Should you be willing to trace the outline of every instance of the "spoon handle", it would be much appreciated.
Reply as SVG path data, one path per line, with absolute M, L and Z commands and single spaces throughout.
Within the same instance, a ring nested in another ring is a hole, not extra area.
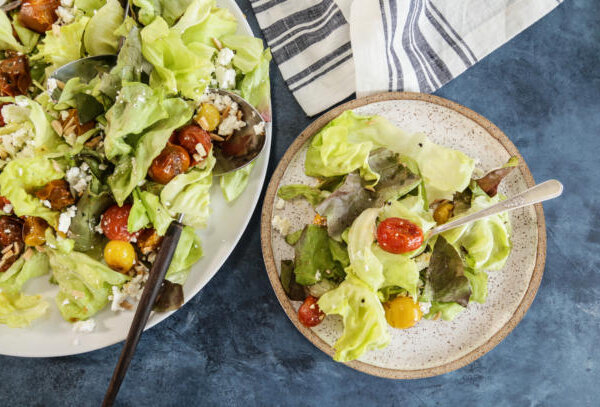
M 125 377 L 128 367 L 132 359 L 139 341 L 159 292 L 163 281 L 165 277 L 182 233 L 183 227 L 180 216 L 180 221 L 173 221 L 170 225 L 164 237 L 156 259 L 149 273 L 149 277 L 146 283 L 127 337 L 119 359 L 114 371 L 102 405 L 104 407 L 109 407 L 113 405 L 122 382 Z
M 544 182 L 526 190 L 519 194 L 472 214 L 438 226 L 431 230 L 429 237 L 439 234 L 448 230 L 453 229 L 472 222 L 492 215 L 545 201 L 560 196 L 563 190 L 563 185 L 557 180 L 552 179 Z

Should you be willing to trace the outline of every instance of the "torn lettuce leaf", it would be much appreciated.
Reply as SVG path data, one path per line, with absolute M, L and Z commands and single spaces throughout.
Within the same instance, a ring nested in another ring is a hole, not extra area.
M 414 260 L 410 258 L 406 255 L 389 253 L 380 248 L 377 244 L 373 244 L 372 251 L 383 267 L 384 282 L 382 283 L 382 287 L 399 287 L 405 290 L 411 296 L 416 299 L 418 294 L 419 272 L 417 265 Z
M 390 340 L 385 313 L 377 293 L 362 281 L 349 275 L 338 287 L 322 295 L 318 302 L 319 308 L 327 315 L 337 314 L 342 317 L 344 328 L 343 333 L 334 345 L 336 353 L 334 357 L 336 361 L 345 362 L 356 359 L 369 350 L 381 349 L 387 346 Z
M 455 302 L 466 308 L 472 292 L 470 285 L 469 280 L 465 275 L 463 262 L 458 251 L 450 244 L 446 240 L 443 236 L 438 236 L 434 246 L 432 255 L 426 275 L 432 291 L 432 299 L 436 302 Z
M 508 213 L 503 212 L 448 231 L 442 234 L 446 240 L 456 248 L 466 251 L 464 259 L 467 266 L 475 270 L 500 270 L 506 262 L 510 253 L 512 246 L 510 239 L 511 228 Z M 484 192 L 472 198 L 471 207 L 461 214 L 450 219 L 452 220 L 481 210 L 501 200 L 500 195 L 490 199 Z
M 0 50 L 11 50 L 19 52 L 26 52 L 25 47 L 17 40 L 13 34 L 13 27 L 10 20 L 7 15 L 5 11 L 0 10 Z
M 295 254 L 295 267 L 294 271 L 297 283 L 306 286 L 315 284 L 324 279 L 342 280 L 345 274 L 343 266 L 348 264 L 343 255 L 338 252 L 343 249 L 338 246 L 331 246 L 329 237 L 325 228 L 318 225 L 310 224 L 305 227 L 300 237 L 294 246 Z
M 10 161 L 4 168 L 0 174 L 0 194 L 5 197 L 12 203 L 14 212 L 18 216 L 36 216 L 44 219 L 55 229 L 58 225 L 59 212 L 50 209 L 43 205 L 41 201 L 28 192 L 42 187 L 51 181 L 64 178 L 64 172 L 48 158 L 39 157 L 37 158 L 21 158 Z
M 0 324 L 4 324 L 11 328 L 21 328 L 29 326 L 35 320 L 45 315 L 49 306 L 48 302 L 43 300 L 41 296 L 37 295 L 28 295 L 21 293 L 16 293 L 0 292 Z
M 90 56 L 112 54 L 116 54 L 118 49 L 119 35 L 115 32 L 123 22 L 124 10 L 118 0 L 107 0 L 105 4 L 99 9 L 95 11 L 87 24 L 83 38 L 84 45 L 87 52 Z
M 203 253 L 200 240 L 192 227 L 187 226 L 183 228 L 181 237 L 175 252 L 170 266 L 167 272 L 166 279 L 173 283 L 183 285 L 186 281 L 192 266 L 194 264 L 203 256 Z
M 247 186 L 250 178 L 250 174 L 255 164 L 255 160 L 252 163 L 238 170 L 225 174 L 220 177 L 220 185 L 223 195 L 227 202 L 232 202 L 243 193 Z
M 353 275 L 368 285 L 372 290 L 376 291 L 383 286 L 385 280 L 383 268 L 382 264 L 372 251 L 372 246 L 375 240 L 376 222 L 381 210 L 377 208 L 370 208 L 361 213 L 351 225 L 348 235 L 348 252 Z
M 188 28 L 201 23 L 208 17 L 211 12 L 212 8 L 216 7 L 216 0 L 193 0 L 185 10 L 185 11 L 177 21 L 177 23 L 171 29 L 179 34 L 183 34 Z
M 364 188 L 362 184 L 362 180 L 358 173 L 354 172 L 347 175 L 340 187 L 330 194 L 326 191 L 319 191 L 321 196 L 328 196 L 315 209 L 319 215 L 327 218 L 327 228 L 329 235 L 335 239 L 339 240 L 343 231 L 350 226 L 357 217 L 366 209 L 375 206 L 375 193 Z
M 23 45 L 22 53 L 28 54 L 32 52 L 35 48 L 38 42 L 41 35 L 34 31 L 28 29 L 21 24 L 18 17 L 18 13 L 14 13 L 12 24 L 14 29 L 17 34 L 19 39 Z M 0 38 L 0 45 L 2 40 Z M 0 21 L 2 18 L 0 15 Z M 1 21 L 0 25 L 2 25 Z
M 4 155 L 13 158 L 23 158 L 46 155 L 53 153 L 59 155 L 67 151 L 68 147 L 52 128 L 49 117 L 39 103 L 24 96 L 20 95 L 15 97 L 1 97 L 0 102 L 9 104 L 2 107 L 2 114 L 6 125 L 0 128 L 0 137 L 4 138 L 0 150 Z
M 421 182 L 421 178 L 402 163 L 400 155 L 384 148 L 380 148 L 371 152 L 369 158 L 369 165 L 373 171 L 379 174 L 380 178 L 375 188 L 377 195 L 376 207 L 382 206 L 385 202 L 398 199 L 415 189 Z
M 99 194 L 94 194 L 88 191 L 86 191 L 77 202 L 77 211 L 71 221 L 69 229 L 69 235 L 75 242 L 74 249 L 78 251 L 86 253 L 91 251 L 98 252 L 103 249 L 106 239 L 103 234 L 97 233 L 95 229 L 99 224 L 101 216 L 107 208 L 114 203 L 108 192 L 105 191 Z
M 114 271 L 104 264 L 82 253 L 75 251 L 53 249 L 48 246 L 47 250 L 54 279 L 60 288 L 56 298 L 56 303 L 65 321 L 74 322 L 90 318 L 107 305 L 112 286 L 120 286 L 130 279 L 129 277 L 121 273 Z
M 487 299 L 488 289 L 487 290 L 488 274 L 484 271 L 476 271 L 469 269 L 465 269 L 464 272 L 466 277 L 468 278 L 472 293 L 469 301 L 472 302 L 485 303 Z
M 220 38 L 221 43 L 235 52 L 232 62 L 233 66 L 244 74 L 248 74 L 256 68 L 261 61 L 264 49 L 262 39 L 245 35 L 240 35 L 234 34 L 232 35 L 227 35 Z
M 178 98 L 170 98 L 162 101 L 162 107 L 168 116 L 157 122 L 151 127 L 145 130 L 134 146 L 134 156 L 121 156 L 117 162 L 114 173 L 108 177 L 108 184 L 118 204 L 122 205 L 139 183 L 145 179 L 152 162 L 164 148 L 174 130 L 182 126 L 192 117 L 194 109 L 192 105 Z
M 45 62 L 51 65 L 46 71 L 51 72 L 62 66 L 83 56 L 83 50 L 82 43 L 84 31 L 87 24 L 90 19 L 84 16 L 80 16 L 71 24 L 60 26 L 59 30 L 48 30 L 38 46 L 39 53 L 31 57 L 32 61 L 41 59 Z
M 78 10 L 83 11 L 86 16 L 90 17 L 106 3 L 106 0 L 74 0 L 74 4 Z
M 327 191 L 323 191 L 316 187 L 300 184 L 292 184 L 280 187 L 277 193 L 278 197 L 287 201 L 294 199 L 298 197 L 303 197 L 314 207 L 318 205 L 331 194 Z
M 160 90 L 152 88 L 142 83 L 136 82 L 124 83 L 118 95 L 115 104 L 106 112 L 107 127 L 106 125 L 104 144 L 106 156 L 109 160 L 119 156 L 127 155 L 134 149 L 127 143 L 125 137 L 131 134 L 138 134 L 160 120 L 167 118 L 169 114 L 163 106 L 163 96 Z
M 427 319 L 436 319 L 439 317 L 445 321 L 452 321 L 455 317 L 466 309 L 466 308 L 459 304 L 455 302 L 437 302 L 433 301 L 431 305 L 429 312 L 423 316 Z
M 326 177 L 346 174 L 356 169 L 360 169 L 362 178 L 369 182 L 376 183 L 379 176 L 369 167 L 368 156 L 371 150 L 383 147 L 414 160 L 418 166 L 420 174 L 427 190 L 427 196 L 430 201 L 441 198 L 450 198 L 454 192 L 463 191 L 469 184 L 474 167 L 474 161 L 464 153 L 435 144 L 423 134 L 415 134 L 409 135 L 396 127 L 385 118 L 378 116 L 361 116 L 349 110 L 343 113 L 323 128 L 313 139 L 307 153 L 305 165 L 307 175 L 317 177 Z
M 214 66 L 211 59 L 215 49 L 200 43 L 186 45 L 183 41 L 181 35 L 174 31 L 169 29 L 167 24 L 161 17 L 157 17 L 152 23 L 148 25 L 141 31 L 142 45 L 142 52 L 147 61 L 154 67 L 150 76 L 150 84 L 153 88 L 162 89 L 169 94 L 175 94 L 179 92 L 184 96 L 191 99 L 199 99 L 210 82 Z
M 147 25 L 153 22 L 157 16 L 161 16 L 169 25 L 173 25 L 184 13 L 188 7 L 192 2 L 192 0 L 134 0 L 133 4 L 139 8 L 138 13 L 138 19 L 142 24 Z
M 158 196 L 148 191 L 140 191 L 139 196 L 140 200 L 144 206 L 147 217 L 159 236 L 164 236 L 170 224 L 173 220 L 161 203 Z
M 237 30 L 237 21 L 231 12 L 225 8 L 212 8 L 210 13 L 203 21 L 188 28 L 183 32 L 182 37 L 183 42 L 187 45 L 193 43 L 198 43 L 213 47 L 215 47 L 213 38 L 218 39 L 226 35 L 235 34 Z
M 140 190 L 136 188 L 132 193 L 133 202 L 128 218 L 127 229 L 129 233 L 133 233 L 138 231 L 149 226 L 150 224 L 150 220 L 146 212 L 146 209 L 141 199 L 140 194 Z
M 13 263 L 10 268 L 0 275 L 0 292 L 15 294 L 17 294 L 21 292 L 25 283 L 31 279 L 47 274 L 49 270 L 49 264 L 47 255 L 34 249 L 27 249 L 33 251 L 31 256 L 26 261 L 23 255 Z
M 204 169 L 195 168 L 183 174 L 178 175 L 165 185 L 160 194 L 160 201 L 172 217 L 178 214 L 184 214 L 184 224 L 197 228 L 201 228 L 205 226 L 210 213 L 210 197 L 209 190 L 212 184 L 212 169 L 216 161 L 211 151 L 204 163 Z
M 269 72 L 270 62 L 272 58 L 269 48 L 262 52 L 262 55 L 254 70 L 246 74 L 239 85 L 241 96 L 256 108 L 266 122 L 271 121 L 270 85 Z
M 481 178 L 477 179 L 476 182 L 477 184 L 488 196 L 493 197 L 497 194 L 497 190 L 500 183 L 507 175 L 519 165 L 518 157 L 514 156 L 508 160 L 508 162 L 501 167 L 497 169 L 493 170 L 489 172 Z

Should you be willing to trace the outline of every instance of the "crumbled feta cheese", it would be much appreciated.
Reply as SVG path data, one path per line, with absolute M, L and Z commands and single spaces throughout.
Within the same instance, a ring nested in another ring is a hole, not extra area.
M 42 200 L 42 202 L 41 200 L 42 204 L 48 208 L 51 208 L 51 203 L 47 200 Z
M 278 198 L 278 199 L 276 203 L 275 207 L 280 210 L 284 208 L 285 204 L 285 202 L 282 198 Z
M 67 110 L 63 110 L 60 112 L 61 118 L 63 121 L 67 119 L 69 115 L 69 112 Z
M 103 170 L 107 169 L 107 165 L 105 164 L 99 164 L 98 167 L 100 170 Z
M 419 306 L 421 310 L 424 315 L 428 313 L 431 307 L 431 303 L 427 302 L 419 302 Z
M 63 7 L 73 7 L 74 1 L 75 0 L 61 0 L 60 2 Z
M 89 319 L 85 321 L 79 321 L 73 324 L 73 331 L 83 333 L 92 333 L 96 326 L 94 319 Z
M 94 232 L 95 231 L 100 234 L 103 234 L 102 223 L 102 219 L 100 219 L 100 221 L 96 227 L 94 228 Z
M 272 226 L 280 233 L 284 236 L 288 234 L 291 227 L 289 220 L 286 218 L 281 218 L 280 216 L 276 215 L 275 215 L 272 220 Z
M 82 163 L 81 167 L 72 167 L 67 170 L 65 177 L 67 181 L 73 189 L 79 194 L 83 194 L 86 190 L 89 183 L 91 182 L 92 178 L 91 174 L 88 173 L 89 167 L 86 163 Z
M 231 49 L 227 48 L 222 48 L 217 55 L 216 62 L 218 64 L 224 66 L 226 66 L 230 64 L 234 56 L 234 52 Z
M 127 299 L 127 295 L 121 292 L 118 286 L 112 286 L 112 297 L 111 310 L 115 312 L 120 311 L 122 311 L 127 310 L 126 309 L 120 305 Z
M 254 133 L 257 135 L 264 133 L 265 129 L 265 123 L 266 122 L 262 121 L 261 122 L 253 126 Z
M 235 70 L 230 68 L 226 68 L 222 66 L 217 66 L 215 70 L 215 75 L 220 87 L 225 89 L 229 89 L 234 88 L 236 83 L 235 80 L 236 75 Z
M 75 215 L 77 211 L 77 207 L 74 205 L 69 207 L 68 207 L 66 211 L 61 213 L 59 217 L 58 231 L 65 233 L 65 234 L 68 233 L 69 228 L 71 223 L 71 220 Z
M 12 204 L 5 204 L 3 208 L 2 209 L 3 212 L 8 214 L 12 212 L 13 208 Z
M 317 270 L 315 274 L 315 278 L 318 282 L 321 278 L 321 274 L 320 270 Z
M 70 303 L 69 299 L 65 299 L 62 303 L 62 305 L 68 305 Z
M 197 143 L 195 147 L 198 154 L 201 159 L 205 157 L 206 157 L 207 153 L 202 143 Z
M 149 274 L 145 273 L 143 274 L 139 274 L 135 276 L 132 280 L 124 285 L 122 292 L 133 299 L 139 301 L 143 292 L 143 287 L 147 280 L 148 280 Z
M 221 136 L 227 136 L 233 134 L 233 132 L 242 128 L 247 124 L 243 120 L 238 120 L 236 114 L 230 114 L 224 119 L 223 119 L 218 129 L 218 134 Z
M 47 93 L 51 96 L 56 88 L 58 87 L 58 81 L 54 78 L 49 78 L 47 81 Z M 68 114 L 65 110 L 64 112 Z
M 56 9 L 56 13 L 59 19 L 59 22 L 64 24 L 68 24 L 72 22 L 73 21 L 75 17 L 73 13 L 73 10 L 69 8 L 61 6 L 60 6 Z

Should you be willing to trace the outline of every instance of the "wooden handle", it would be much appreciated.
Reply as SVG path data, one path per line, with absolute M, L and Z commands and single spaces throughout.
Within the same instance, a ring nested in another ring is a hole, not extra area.
M 146 283 L 134 317 L 124 346 L 116 366 L 104 399 L 102 406 L 107 407 L 112 406 L 115 400 L 130 363 L 132 359 L 141 336 L 159 292 L 174 254 L 183 229 L 183 224 L 174 221 L 170 225 L 164 237 L 156 259 L 150 271 L 149 277 Z

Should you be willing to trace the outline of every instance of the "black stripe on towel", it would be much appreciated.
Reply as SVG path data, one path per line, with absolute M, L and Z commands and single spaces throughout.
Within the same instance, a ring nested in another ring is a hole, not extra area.
M 320 59 L 305 69 L 299 72 L 286 80 L 287 84 L 291 85 L 309 76 L 317 71 L 328 63 L 333 60 L 337 57 L 347 52 L 351 52 L 351 43 L 347 41 L 347 43 L 325 56 Z
M 396 0 L 391 0 L 389 4 L 390 4 L 390 8 L 392 35 L 391 34 L 390 48 L 395 67 L 396 73 L 396 85 L 395 90 L 403 90 L 403 77 L 402 68 L 398 57 L 396 53 L 395 45 L 395 37 L 398 23 L 397 18 L 397 7 Z
M 457 39 L 463 47 L 463 49 L 467 51 L 471 57 L 473 62 L 471 65 L 477 62 L 478 60 L 468 45 L 456 31 L 452 26 L 435 6 L 432 2 L 428 2 L 429 7 L 438 17 L 442 22 L 444 22 L 451 32 Z
M 402 41 L 402 46 L 408 57 L 415 72 L 421 93 L 422 92 L 428 93 L 432 91 L 428 78 L 425 77 L 425 68 L 421 63 L 412 48 L 413 46 L 411 42 L 412 20 L 415 14 L 415 1 L 410 1 L 409 9 L 405 24 L 403 28 Z
M 325 70 L 317 74 L 308 81 L 304 82 L 300 84 L 295 87 L 290 87 L 290 91 L 295 92 L 300 89 L 308 85 L 314 81 L 315 80 L 341 65 L 352 58 L 352 54 L 350 54 L 345 57 L 341 59 L 331 66 Z M 342 80 L 346 78 L 341 78 Z
M 381 16 L 382 20 L 383 28 L 385 43 L 385 48 L 386 58 L 388 73 L 388 91 L 392 91 L 393 82 L 393 78 L 395 71 L 392 67 L 390 60 L 390 50 L 393 46 L 390 41 L 388 34 L 388 28 L 387 17 L 385 11 L 385 6 L 383 0 L 379 0 Z

